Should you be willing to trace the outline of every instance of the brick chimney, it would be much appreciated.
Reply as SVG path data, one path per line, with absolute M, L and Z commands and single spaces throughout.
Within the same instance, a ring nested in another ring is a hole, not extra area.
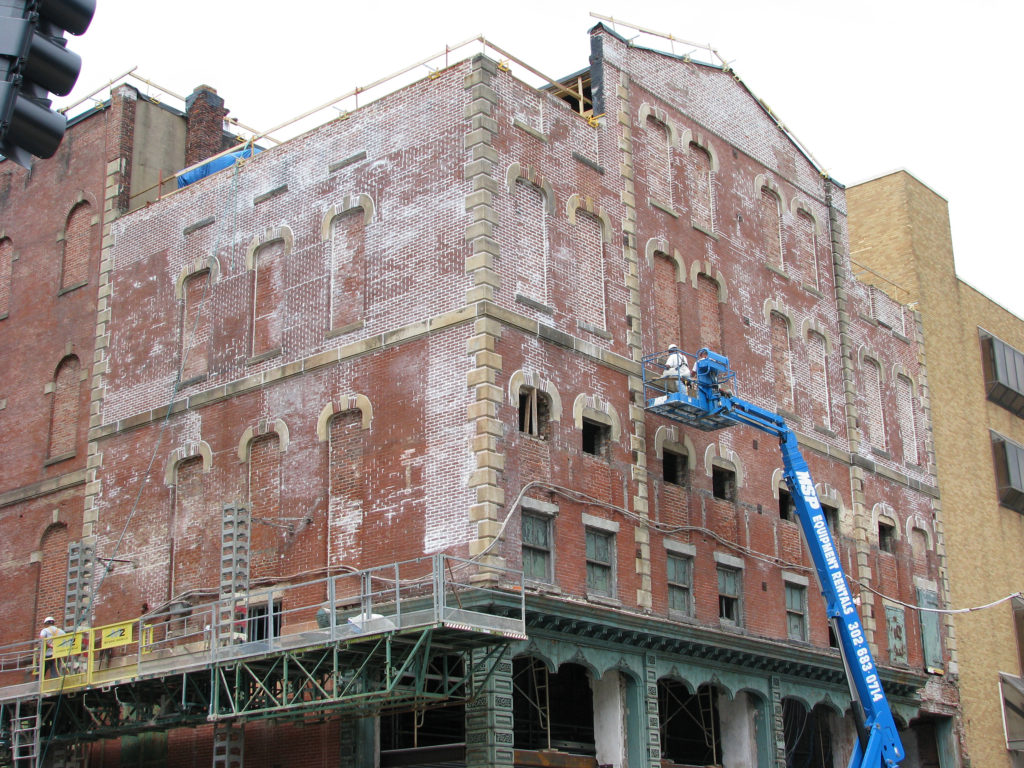
M 199 85 L 186 99 L 187 134 L 185 163 L 186 167 L 201 161 L 219 152 L 223 147 L 223 121 L 229 111 L 224 106 L 224 101 L 211 86 Z

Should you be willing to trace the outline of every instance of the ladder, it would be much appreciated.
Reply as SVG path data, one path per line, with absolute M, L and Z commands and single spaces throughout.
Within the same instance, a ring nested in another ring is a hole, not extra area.
M 11 720 L 12 758 L 15 768 L 37 768 L 40 744 L 40 702 L 37 698 L 27 699 L 16 700 Z
M 215 724 L 213 754 L 213 768 L 242 768 L 244 764 L 244 726 L 237 726 L 230 722 L 219 722 Z
M 246 606 L 246 595 L 248 590 L 250 534 L 251 519 L 249 507 L 240 503 L 226 504 L 223 508 L 221 554 L 220 590 L 222 598 L 217 619 L 216 637 L 220 646 L 232 644 L 235 627 L 237 608 Z

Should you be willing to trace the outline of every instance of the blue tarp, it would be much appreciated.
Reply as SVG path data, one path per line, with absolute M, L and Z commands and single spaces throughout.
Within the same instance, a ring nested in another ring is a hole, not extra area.
M 177 177 L 177 185 L 179 189 L 233 165 L 240 159 L 248 158 L 264 150 L 259 147 L 250 146 L 242 150 L 218 157 Z

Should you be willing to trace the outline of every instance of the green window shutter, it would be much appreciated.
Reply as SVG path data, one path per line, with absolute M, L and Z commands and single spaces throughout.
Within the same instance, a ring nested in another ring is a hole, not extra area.
M 925 669 L 931 672 L 942 673 L 944 668 L 941 643 L 939 614 L 933 611 L 919 611 L 921 628 L 922 647 Z M 924 608 L 938 608 L 938 597 L 936 592 L 919 588 L 917 589 L 918 605 Z

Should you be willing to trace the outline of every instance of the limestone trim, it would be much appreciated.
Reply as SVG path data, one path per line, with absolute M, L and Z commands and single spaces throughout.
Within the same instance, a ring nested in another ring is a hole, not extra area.
M 683 146 L 687 152 L 692 151 L 691 147 L 695 146 L 707 153 L 711 162 L 711 169 L 712 173 L 718 173 L 720 169 L 720 165 L 717 153 L 714 148 L 710 143 L 706 134 L 702 133 L 692 133 L 688 129 L 682 138 L 685 143 Z
M 67 222 L 74 210 L 83 203 L 89 205 L 91 210 L 95 211 L 99 210 L 97 202 L 93 194 L 80 189 L 75 194 L 70 201 L 65 207 L 65 213 L 61 230 L 57 234 L 56 240 L 60 242 L 66 239 L 66 230 Z M 94 214 L 90 220 L 90 227 L 100 223 L 100 219 L 98 215 Z
M 805 318 L 801 325 L 800 335 L 802 339 L 806 340 L 812 332 L 820 336 L 824 339 L 826 355 L 831 356 L 833 346 L 831 334 L 816 318 Z
M 577 429 L 582 429 L 584 417 L 606 425 L 610 427 L 612 440 L 618 442 L 621 438 L 621 423 L 617 412 L 611 404 L 598 395 L 581 394 L 576 397 L 573 406 L 573 412 L 574 424 Z
M 190 442 L 171 451 L 165 463 L 164 480 L 165 485 L 172 486 L 177 485 L 177 469 L 182 462 L 198 456 L 202 458 L 203 473 L 209 473 L 212 468 L 212 451 L 210 445 L 205 441 L 199 440 Z
M 857 351 L 857 364 L 859 369 L 863 369 L 869 359 L 878 367 L 881 385 L 886 383 L 887 366 L 883 365 L 881 356 L 875 351 L 869 348 L 865 345 L 860 345 Z
M 276 241 L 283 241 L 286 255 L 291 253 L 294 241 L 293 233 L 290 227 L 286 225 L 281 225 L 267 229 L 263 234 L 254 237 L 247 248 L 245 259 L 246 269 L 252 271 L 256 266 L 256 254 L 261 247 Z
M 917 514 L 911 514 L 907 519 L 905 524 L 906 528 L 906 539 L 913 544 L 914 538 L 912 534 L 914 530 L 921 530 L 925 537 L 927 550 L 931 551 L 935 549 L 935 535 L 933 527 L 929 521 Z
M 786 200 L 778 184 L 771 177 L 766 174 L 758 174 L 755 178 L 752 186 L 752 190 L 755 198 L 759 197 L 765 188 L 778 198 L 780 205 L 780 211 L 785 209 L 787 206 Z
M 778 502 L 780 495 L 780 490 L 784 488 L 788 489 L 783 476 L 783 470 L 780 468 L 776 468 L 773 472 L 770 483 L 771 490 L 773 498 Z
M 510 194 L 514 194 L 517 182 L 521 180 L 538 188 L 541 192 L 544 199 L 545 212 L 549 215 L 554 215 L 556 208 L 556 196 L 552 185 L 538 170 L 535 166 L 514 162 L 509 165 L 506 174 L 506 185 Z
M 786 320 L 788 334 L 791 339 L 795 338 L 794 330 L 797 326 L 793 316 L 792 310 L 781 301 L 769 298 L 765 300 L 763 307 L 763 314 L 766 326 L 771 327 L 771 316 L 773 313 L 778 315 Z M 806 339 L 806 332 L 802 335 Z
M 666 238 L 652 238 L 647 241 L 645 248 L 645 253 L 648 266 L 653 265 L 653 261 L 656 254 L 660 254 L 664 256 L 674 263 L 676 268 L 676 282 L 685 282 L 686 278 L 686 267 L 684 259 L 678 249 L 672 248 Z
M 346 395 L 341 395 L 326 404 L 318 415 L 316 430 L 319 442 L 323 443 L 329 441 L 330 422 L 336 415 L 353 410 L 358 410 L 361 415 L 361 429 L 365 430 L 369 429 L 372 423 L 373 413 L 372 405 L 368 397 L 358 392 Z
M 205 271 L 209 271 L 211 287 L 218 282 L 221 272 L 220 261 L 216 255 L 212 255 L 206 258 L 199 258 L 183 267 L 175 283 L 175 297 L 178 301 L 184 298 L 184 284 L 188 279 Z
M 695 447 L 689 435 L 684 433 L 681 437 L 677 426 L 662 425 L 655 430 L 654 442 L 655 456 L 661 460 L 664 456 L 664 450 L 667 448 L 678 453 L 684 453 L 693 461 L 697 454 Z
M 894 381 L 901 377 L 905 378 L 909 383 L 912 397 L 918 398 L 918 384 L 914 377 L 908 373 L 903 365 L 899 363 L 895 363 L 891 369 L 891 380 Z
M 840 516 L 845 512 L 846 506 L 840 493 L 833 487 L 826 483 L 817 483 L 814 487 L 820 501 L 837 509 Z
M 602 206 L 597 205 L 591 197 L 574 194 L 569 197 L 566 206 L 566 212 L 569 222 L 574 225 L 577 223 L 577 211 L 581 209 L 585 212 L 597 218 L 600 223 L 603 243 L 608 244 L 612 242 L 612 226 L 610 217 L 604 210 Z
M 716 282 L 718 286 L 718 297 L 719 303 L 726 303 L 728 300 L 728 288 L 724 276 L 720 270 L 716 269 L 710 261 L 695 260 L 691 265 L 690 270 L 690 277 L 691 285 L 694 290 L 698 290 L 698 279 L 701 274 L 705 275 Z
M 898 522 L 898 518 L 896 513 L 892 506 L 884 502 L 878 502 L 873 505 L 871 512 L 871 529 L 868 534 L 877 545 L 878 533 L 878 523 L 883 522 L 891 527 L 897 540 L 903 538 L 903 533 Z
M 363 224 L 369 224 L 375 215 L 375 205 L 371 196 L 366 193 L 353 193 L 343 197 L 341 202 L 328 207 L 324 213 L 321 226 L 321 236 L 323 243 L 331 240 L 331 227 L 334 219 L 360 208 L 363 212 Z
M 736 476 L 736 488 L 744 487 L 745 470 L 740 456 L 730 448 L 713 443 L 710 443 L 705 450 L 704 456 L 705 472 L 707 477 L 713 476 L 713 466 L 719 466 L 734 471 Z
M 664 126 L 667 132 L 670 146 L 678 148 L 680 145 L 680 132 L 678 126 L 668 118 L 667 113 L 662 108 L 643 102 L 639 108 L 637 118 L 640 126 L 646 126 L 647 120 L 651 119 L 659 123 Z M 687 129 L 683 136 L 688 139 L 690 133 Z
M 532 388 L 544 393 L 550 398 L 549 420 L 553 422 L 560 421 L 562 412 L 562 403 L 560 395 L 553 382 L 543 378 L 537 373 L 520 369 L 512 373 L 509 380 L 508 389 L 509 403 L 515 407 L 519 407 L 519 393 L 522 387 Z
M 245 429 L 240 439 L 237 452 L 240 462 L 247 462 L 250 458 L 252 443 L 258 438 L 274 433 L 278 435 L 278 451 L 282 453 L 286 452 L 289 441 L 290 432 L 285 422 L 281 419 L 270 420 L 262 418 L 257 424 L 251 425 Z
M 798 216 L 801 212 L 805 214 L 812 220 L 814 227 L 814 233 L 816 237 L 820 237 L 823 232 L 823 227 L 820 219 L 811 207 L 810 203 L 805 199 L 801 197 L 794 197 L 790 202 L 790 210 L 793 216 Z

